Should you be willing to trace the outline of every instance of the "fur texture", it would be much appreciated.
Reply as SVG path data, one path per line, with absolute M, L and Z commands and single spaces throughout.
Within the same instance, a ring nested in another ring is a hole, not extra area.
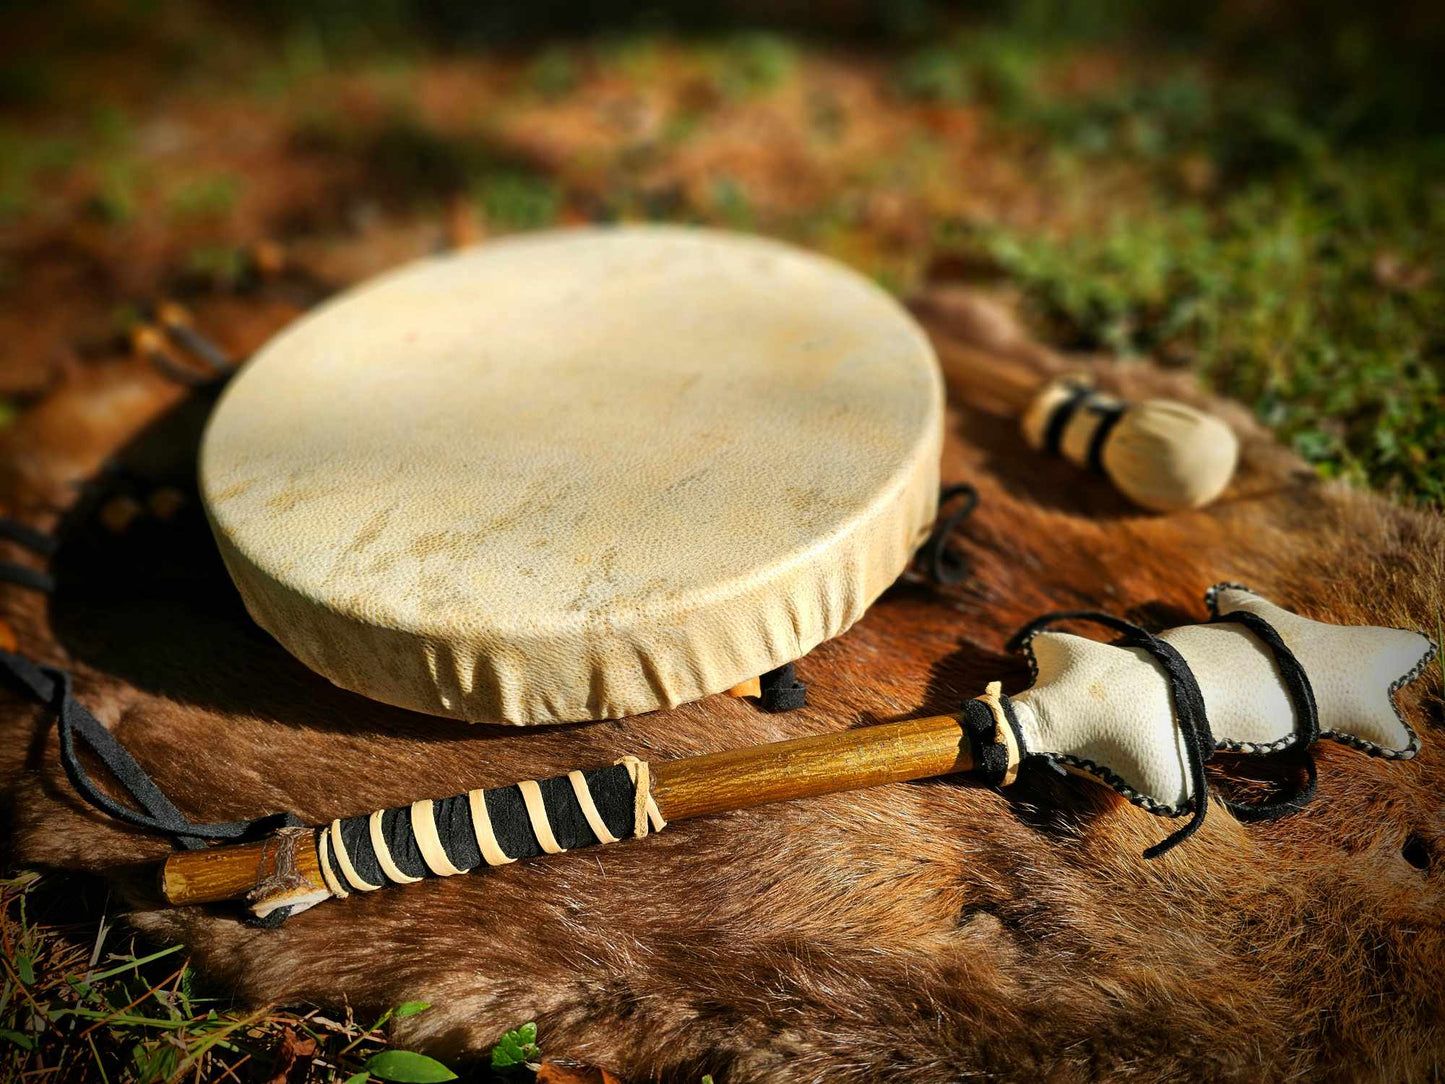
M 134 899 L 133 924 L 158 941 L 183 940 L 208 977 L 254 1001 L 348 1002 L 362 1011 L 422 998 L 437 1008 L 405 1022 L 399 1040 L 448 1058 L 479 1053 L 518 1021 L 536 1019 L 547 1053 L 605 1066 L 627 1079 L 749 1081 L 1202 1079 L 1436 1079 L 1445 1060 L 1445 748 L 1438 663 L 1402 697 L 1425 742 L 1418 759 L 1390 765 L 1328 743 L 1319 750 L 1320 798 L 1299 817 L 1243 827 L 1216 805 L 1197 838 L 1154 863 L 1139 854 L 1171 827 L 1088 781 L 1042 781 L 1003 795 L 958 778 L 898 785 L 677 824 L 653 838 L 325 904 L 272 933 L 249 928 L 226 908 L 163 910 L 147 900 L 147 868 L 167 847 L 88 812 L 59 773 L 51 717 L 5 694 L 0 709 L 0 768 L 8 785 L 16 860 L 110 874 Z M 627 751 L 656 760 L 880 721 L 953 711 L 995 677 L 1011 692 L 1027 685 L 1027 667 L 1000 646 L 1022 622 L 1052 608 L 1101 607 L 1159 626 L 1203 619 L 1202 591 L 1217 580 L 1243 581 L 1312 618 L 1436 629 L 1445 546 L 1441 519 L 1314 479 L 1239 408 L 1213 402 L 1244 438 L 1244 466 L 1226 499 L 1205 512 L 1160 517 L 1135 513 L 1101 481 L 1028 453 L 1010 419 L 973 405 L 953 386 L 943 478 L 976 482 L 983 500 L 962 541 L 973 575 L 945 592 L 902 581 L 851 631 L 799 662 L 810 707 L 774 717 L 726 696 L 618 722 L 529 730 L 465 726 L 364 701 L 307 672 L 246 620 L 194 507 L 168 527 L 142 521 L 124 535 L 106 534 L 85 495 L 67 517 L 55 599 L 0 587 L 0 605 L 25 654 L 74 670 L 80 695 L 192 817 L 217 820 L 289 808 L 312 823 L 409 799 L 607 763 Z M 5 436 L 3 496 L 42 524 L 119 445 L 147 476 L 187 479 L 204 406 L 133 364 L 96 369 L 58 389 Z M 967 295 L 938 293 L 919 306 L 940 350 L 1028 351 L 1008 322 Z M 1187 383 L 1144 366 L 1102 367 L 1109 385 L 1133 395 L 1165 393 L 1200 402 Z M 1270 772 L 1227 763 L 1210 768 L 1220 788 L 1269 786 Z

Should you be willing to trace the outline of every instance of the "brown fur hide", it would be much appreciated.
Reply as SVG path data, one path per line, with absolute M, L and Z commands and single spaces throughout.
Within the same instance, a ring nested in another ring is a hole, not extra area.
M 677 824 L 656 837 L 328 903 L 271 932 L 249 928 L 228 908 L 166 910 L 146 902 L 144 877 L 123 865 L 165 853 L 167 844 L 122 828 L 80 805 L 58 768 L 51 716 L 5 693 L 0 701 L 0 764 L 12 804 L 12 854 L 20 862 L 113 873 L 136 903 L 133 924 L 157 940 L 184 940 L 204 974 L 253 1001 L 349 1003 L 362 1013 L 421 998 L 437 1008 L 402 1023 L 397 1040 L 451 1059 L 484 1052 L 504 1029 L 535 1018 L 547 1053 L 605 1066 L 627 1079 L 747 1081 L 1201 1079 L 1438 1079 L 1445 1054 L 1445 752 L 1438 663 L 1402 697 L 1425 743 L 1417 760 L 1392 765 L 1327 742 L 1319 752 L 1320 798 L 1300 815 L 1275 824 L 1242 826 L 1216 805 L 1196 839 L 1151 863 L 1139 853 L 1173 827 L 1088 781 L 1039 781 L 1004 795 L 957 777 L 881 788 Z M 851 631 L 799 662 L 811 699 L 806 710 L 773 716 L 726 696 L 619 722 L 519 731 L 427 718 L 360 699 L 309 673 L 245 619 L 196 511 L 173 526 L 107 535 L 83 501 L 67 518 L 55 598 L 0 587 L 0 609 L 30 656 L 74 670 L 78 693 L 193 818 L 215 820 L 291 809 L 309 821 L 608 762 L 628 751 L 658 760 L 874 722 L 949 712 L 997 676 L 1011 692 L 1027 685 L 1027 668 L 1000 645 L 1024 621 L 1051 608 L 1100 607 L 1164 626 L 1203 619 L 1202 592 L 1216 580 L 1240 581 L 1311 617 L 1436 629 L 1445 543 L 1441 519 L 1313 478 L 1238 407 L 1215 403 L 1244 437 L 1244 466 L 1228 497 L 1207 512 L 1163 517 L 1135 513 L 1101 481 L 1028 453 L 1010 420 L 954 398 L 943 478 L 976 482 L 983 502 L 964 534 L 972 578 L 945 592 L 902 581 Z M 40 524 L 118 447 L 149 476 L 188 476 L 204 400 L 184 396 L 136 362 L 87 368 L 21 419 L 3 439 L 0 495 Z M 920 308 L 945 360 L 961 342 L 1009 353 L 1022 348 L 969 299 L 939 293 Z M 1144 366 L 1104 366 L 1101 373 L 1124 391 L 1194 398 L 1189 382 Z M 1252 786 L 1240 764 L 1210 768 L 1220 786 Z

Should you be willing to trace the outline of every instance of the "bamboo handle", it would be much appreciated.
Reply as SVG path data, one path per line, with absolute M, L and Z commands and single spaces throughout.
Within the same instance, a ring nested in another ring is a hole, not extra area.
M 848 730 L 660 763 L 652 766 L 652 796 L 665 820 L 671 821 L 809 796 L 971 770 L 974 758 L 957 715 L 946 715 Z M 166 860 L 160 877 L 163 896 L 174 905 L 208 903 L 250 897 L 262 886 L 281 884 L 292 899 L 329 893 L 319 866 L 316 842 L 319 829 L 301 829 L 291 836 L 175 854 Z

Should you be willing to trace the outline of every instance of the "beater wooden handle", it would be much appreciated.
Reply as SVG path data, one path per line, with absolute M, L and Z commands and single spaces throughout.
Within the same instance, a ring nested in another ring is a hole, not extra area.
M 957 714 L 859 728 L 659 763 L 651 766 L 651 794 L 663 819 L 671 821 L 798 798 L 971 770 L 974 766 L 972 751 Z M 329 829 L 288 830 L 302 834 L 280 843 L 277 839 L 177 853 L 166 860 L 161 876 L 162 893 L 173 905 L 214 902 L 253 896 L 259 886 L 283 881 L 289 898 L 332 895 L 322 873 L 317 843 Z
M 1235 584 L 1223 583 L 1206 593 L 1211 621 L 1153 634 L 1109 614 L 1063 610 L 1029 622 L 1010 644 L 1029 653 L 1034 684 L 1011 697 L 994 681 L 958 713 L 832 733 L 651 765 L 629 756 L 608 767 L 335 820 L 328 828 L 283 828 L 270 841 L 174 855 L 165 865 L 162 888 L 173 904 L 245 898 L 254 914 L 296 910 L 326 899 L 512 861 L 516 858 L 645 835 L 673 820 L 867 786 L 969 770 L 989 785 L 1009 787 L 1024 762 L 1094 776 L 1136 805 L 1161 816 L 1192 818 L 1144 855 L 1155 857 L 1187 838 L 1203 823 L 1210 799 L 1204 763 L 1215 751 L 1266 757 L 1332 739 L 1389 761 L 1413 758 L 1420 741 L 1393 699 L 1396 691 L 1416 678 L 1439 649 L 1426 635 L 1402 629 L 1331 625 L 1294 614 Z M 1259 804 L 1225 803 L 1242 820 L 1268 819 L 1299 807 L 1314 790 L 1313 764 L 1304 790 Z M 1124 637 L 1114 644 L 1050 630 L 1062 621 L 1090 621 Z
M 665 762 L 653 766 L 653 795 L 664 817 L 670 821 L 818 795 L 971 770 L 973 758 L 957 715 L 944 715 L 825 734 Z

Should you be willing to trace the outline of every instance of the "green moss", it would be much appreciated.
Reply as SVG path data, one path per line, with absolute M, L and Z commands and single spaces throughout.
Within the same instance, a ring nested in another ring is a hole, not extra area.
M 771 33 L 749 32 L 734 35 L 723 43 L 716 79 L 719 90 L 728 97 L 741 97 L 775 90 L 792 76 L 797 62 L 796 50 L 787 39 Z
M 622 77 L 639 82 L 645 82 L 656 77 L 660 68 L 665 39 L 655 31 L 647 28 L 633 28 L 629 30 L 616 29 L 599 34 L 594 40 L 593 49 L 599 63 Z
M 974 238 L 1007 276 L 1021 285 L 1052 336 L 1072 347 L 1156 356 L 1167 363 L 1194 366 L 1219 390 L 1247 401 L 1297 450 L 1328 476 L 1341 476 L 1436 502 L 1445 501 L 1445 420 L 1436 317 L 1445 305 L 1441 281 L 1445 213 L 1429 199 L 1417 165 L 1334 158 L 1309 174 L 1289 174 L 1221 199 L 1215 208 L 1163 195 L 1141 208 L 1116 214 L 1104 230 L 1063 237 L 994 229 Z
M 207 280 L 224 289 L 236 288 L 245 278 L 249 268 L 249 261 L 244 250 L 233 246 L 215 245 L 194 249 L 186 256 L 185 267 L 188 274 Z
M 1321 473 L 1368 483 L 1426 501 L 1445 502 L 1445 368 L 1436 314 L 1445 310 L 1445 205 L 1438 188 L 1445 148 L 1418 135 L 1388 140 L 1360 126 L 1351 91 L 1329 102 L 1301 94 L 1269 67 L 1209 77 L 1196 57 L 1164 54 L 1158 67 L 1133 64 L 1082 93 L 1058 77 L 1079 46 L 1015 27 L 962 35 L 914 54 L 899 69 L 900 86 L 924 99 L 981 101 L 999 135 L 1044 148 L 1050 165 L 1035 180 L 1053 193 L 1070 226 L 1021 230 L 989 224 L 940 241 L 945 248 L 961 245 L 1022 287 L 1047 335 L 1070 347 L 1156 357 L 1167 364 L 1192 367 L 1222 392 L 1244 399 Z M 1126 176 L 1134 179 L 1124 200 L 1097 178 Z M 1100 216 L 1095 203 L 1101 189 L 1113 212 Z
M 168 209 L 173 217 L 184 220 L 192 219 L 218 218 L 229 214 L 239 200 L 242 189 L 242 182 L 238 177 L 228 174 L 216 174 L 187 181 L 171 193 L 168 202 Z
M 2 128 L 0 132 L 0 218 L 18 216 L 27 210 L 36 194 L 36 185 L 42 178 L 68 170 L 79 158 L 82 148 L 80 143 L 72 139 L 33 134 L 14 128 Z
M 103 103 L 96 106 L 91 115 L 91 127 L 94 138 L 98 146 L 106 150 L 113 151 L 122 150 L 130 146 L 134 140 L 134 126 L 128 113 L 115 103 Z
M 265 61 L 257 66 L 253 78 L 253 90 L 260 97 L 280 100 L 304 82 L 319 76 L 328 70 L 330 63 L 326 40 L 316 26 L 304 23 L 294 27 L 283 36 L 277 49 L 272 52 Z
M 959 33 L 940 43 L 930 43 L 905 56 L 895 68 L 895 83 L 906 96 L 955 104 L 975 100 L 989 104 L 1003 116 L 1014 117 L 1028 111 L 1040 98 L 1039 70 L 1045 58 L 1051 54 L 1051 48 L 1036 40 L 996 30 Z
M 577 64 L 570 47 L 558 45 L 543 49 L 529 65 L 525 76 L 527 84 L 538 94 L 548 100 L 558 99 L 565 96 L 575 89 L 580 78 Z
M 739 230 L 749 230 L 754 228 L 757 216 L 751 199 L 743 185 L 734 177 L 723 175 L 712 179 L 708 189 L 709 203 L 707 210 L 708 219 L 720 225 Z
M 973 97 L 973 85 L 963 58 L 956 49 L 945 46 L 928 46 L 908 55 L 900 62 L 895 71 L 895 84 L 905 96 L 919 100 L 961 103 Z
M 87 202 L 86 209 L 91 216 L 106 224 L 118 226 L 128 224 L 135 217 L 137 202 L 133 171 L 123 167 L 112 167 L 105 170 L 100 184 Z
M 675 145 L 685 143 L 698 133 L 703 123 L 703 116 L 695 110 L 680 107 L 668 116 L 662 132 L 663 143 Z
M 474 183 L 473 192 L 477 203 L 489 222 L 498 227 L 513 230 L 536 229 L 551 225 L 557 217 L 562 201 L 560 189 L 550 179 L 520 170 L 502 170 L 484 175 Z

